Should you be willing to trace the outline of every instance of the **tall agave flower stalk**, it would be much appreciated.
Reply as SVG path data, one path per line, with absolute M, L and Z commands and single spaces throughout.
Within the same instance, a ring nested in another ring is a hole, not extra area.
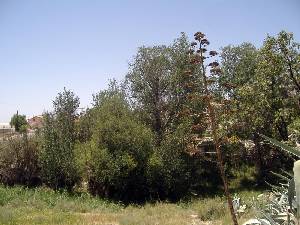
M 216 116 L 216 110 L 215 106 L 216 100 L 212 95 L 210 86 L 213 82 L 211 83 L 212 78 L 216 78 L 221 72 L 218 61 L 214 61 L 208 64 L 208 67 L 210 67 L 210 74 L 208 74 L 206 70 L 205 59 L 211 58 L 217 55 L 217 51 L 209 51 L 209 54 L 206 53 L 207 51 L 206 47 L 209 45 L 209 41 L 208 41 L 203 33 L 199 32 L 194 34 L 195 42 L 191 42 L 192 49 L 189 51 L 191 59 L 191 64 L 199 65 L 203 81 L 204 88 L 203 92 L 204 94 L 203 99 L 205 100 L 207 107 L 207 112 L 209 120 L 209 125 L 210 127 L 215 149 L 217 155 L 218 165 L 223 183 L 225 193 L 232 218 L 233 224 L 238 225 L 236 215 L 233 207 L 232 198 L 229 191 L 228 182 L 225 172 L 224 163 L 221 150 L 221 138 L 218 133 L 218 124 Z

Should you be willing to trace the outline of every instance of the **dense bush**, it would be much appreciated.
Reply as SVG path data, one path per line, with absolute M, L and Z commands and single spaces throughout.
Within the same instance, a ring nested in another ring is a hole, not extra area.
M 30 186 L 40 184 L 40 176 L 39 155 L 40 151 L 38 142 L 36 138 L 28 138 L 25 134 L 21 137 L 15 137 L 6 141 L 1 143 L 0 148 L 0 182 L 8 185 L 21 184 Z
M 19 115 L 17 111 L 17 114 L 14 114 L 11 119 L 10 124 L 10 125 L 14 127 L 16 132 L 20 132 L 22 133 L 26 132 L 27 126 L 28 128 L 28 123 L 26 119 L 26 116 L 24 115 Z
M 93 109 L 88 109 L 84 111 L 79 115 L 79 119 L 76 124 L 76 138 L 80 143 L 84 143 L 90 141 L 93 131 Z
M 216 159 L 212 159 L 207 157 L 202 154 L 199 154 L 199 151 L 193 152 L 189 150 L 190 138 L 191 131 L 189 123 L 184 122 L 174 131 L 165 136 L 160 146 L 155 148 L 154 152 L 151 156 L 147 168 L 147 178 L 149 183 L 151 198 L 154 199 L 167 199 L 173 201 L 192 194 L 202 195 L 209 194 L 213 194 L 219 191 L 219 185 L 222 183 L 216 163 Z
M 79 99 L 75 96 L 73 92 L 64 89 L 64 92 L 59 94 L 53 103 L 54 103 L 54 113 L 46 113 L 44 116 L 44 127 L 42 132 L 43 142 L 41 156 L 42 178 L 44 183 L 53 188 L 67 188 L 69 191 L 80 179 L 75 159 L 74 153 L 76 132 L 75 127 L 76 111 L 79 105 Z
M 189 188 L 190 180 L 191 176 L 191 172 L 189 164 L 192 159 L 188 153 L 184 151 L 186 145 L 185 140 L 186 134 L 184 133 L 185 129 L 179 129 L 175 132 L 166 136 L 159 147 L 156 148 L 149 161 L 147 171 L 147 176 L 151 189 L 150 188 L 152 198 L 167 199 L 176 199 L 181 197 L 186 194 Z
M 83 182 L 85 182 L 89 180 L 90 175 L 90 171 L 91 157 L 92 147 L 93 143 L 90 141 L 88 142 L 83 142 L 85 143 L 78 142 L 76 143 L 74 152 L 75 156 L 75 162 L 77 166 L 78 172 Z
M 112 96 L 101 96 L 103 97 L 95 109 L 95 119 L 96 123 L 92 139 L 92 146 L 89 184 L 89 188 L 92 193 L 116 199 L 120 199 L 125 201 L 140 200 L 147 196 L 147 188 L 145 176 L 145 172 L 147 161 L 152 150 L 152 135 L 151 131 L 134 118 L 133 114 L 125 100 L 120 93 Z

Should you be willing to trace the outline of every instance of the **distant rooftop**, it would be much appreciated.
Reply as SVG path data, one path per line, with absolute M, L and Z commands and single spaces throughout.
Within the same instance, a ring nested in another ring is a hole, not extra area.
M 12 129 L 12 126 L 8 123 L 0 123 L 0 129 Z

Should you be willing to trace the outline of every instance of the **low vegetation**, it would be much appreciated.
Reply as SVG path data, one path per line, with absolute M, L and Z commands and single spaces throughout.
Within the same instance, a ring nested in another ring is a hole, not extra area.
M 19 224 L 25 225 L 40 224 L 104 224 L 136 225 L 149 224 L 167 224 L 172 225 L 193 224 L 197 225 L 206 224 L 230 224 L 231 219 L 229 215 L 225 199 L 222 197 L 213 197 L 188 201 L 183 201 L 176 203 L 159 202 L 155 203 L 148 203 L 141 205 L 127 205 L 94 197 L 86 193 L 69 193 L 65 191 L 54 191 L 51 189 L 43 187 L 35 188 L 26 188 L 18 186 L 12 188 L 0 186 L 0 224 L 6 225 Z M 259 192 L 248 192 L 240 192 L 239 195 L 243 200 L 243 204 L 248 204 L 244 214 L 238 218 L 242 222 L 252 217 L 254 213 L 250 207 L 252 198 L 257 196 Z

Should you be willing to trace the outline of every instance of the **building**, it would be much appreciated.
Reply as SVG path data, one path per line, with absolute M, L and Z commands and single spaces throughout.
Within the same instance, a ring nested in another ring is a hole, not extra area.
M 43 116 L 41 115 L 37 115 L 39 116 L 34 116 L 31 118 L 27 120 L 29 127 L 29 128 L 35 130 L 33 129 L 38 129 L 42 128 L 43 124 Z
M 8 123 L 0 123 L 0 137 L 3 137 L 14 133 L 15 130 L 14 127 L 13 127 Z

